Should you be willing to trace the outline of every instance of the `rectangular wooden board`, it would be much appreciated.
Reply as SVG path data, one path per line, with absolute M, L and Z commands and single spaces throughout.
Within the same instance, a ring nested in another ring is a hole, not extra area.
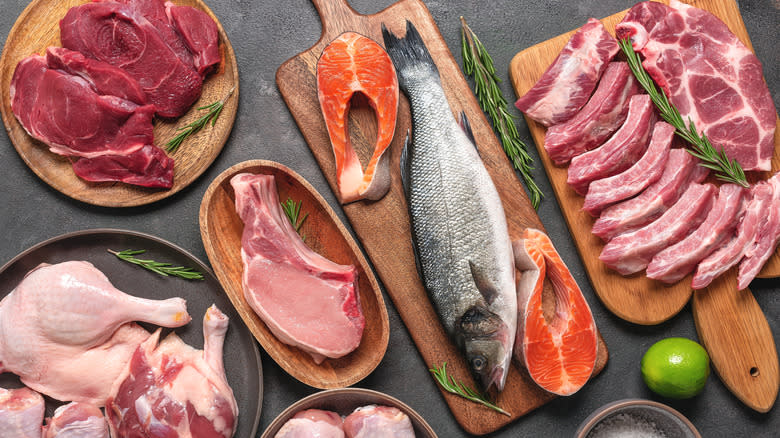
M 420 32 L 440 72 L 442 83 L 453 113 L 465 112 L 471 123 L 481 156 L 499 191 L 507 217 L 511 237 L 517 238 L 526 227 L 544 229 L 525 192 L 428 10 L 420 0 L 403 0 L 374 15 L 366 16 L 358 14 L 340 0 L 313 0 L 323 21 L 323 35 L 316 45 L 284 63 L 277 72 L 277 83 L 282 95 L 333 191 L 337 193 L 336 172 L 333 154 L 317 97 L 315 70 L 317 60 L 324 47 L 342 32 L 349 30 L 363 34 L 382 44 L 381 23 L 398 35 L 403 35 L 406 20 L 410 20 Z M 476 387 L 460 354 L 444 332 L 417 274 L 411 244 L 407 206 L 402 192 L 399 169 L 400 155 L 406 133 L 411 126 L 408 101 L 402 95 L 394 139 L 389 152 L 391 156 L 392 187 L 389 193 L 377 202 L 357 202 L 343 206 L 344 211 L 401 316 L 428 367 L 439 366 L 446 362 L 449 373 L 472 387 Z M 523 370 L 513 364 L 504 391 L 498 395 L 497 404 L 512 414 L 508 417 L 442 391 L 444 397 L 458 423 L 470 434 L 481 435 L 495 431 L 554 398 L 534 384 Z M 370 114 L 361 114 L 360 109 L 353 109 L 350 118 L 351 136 L 359 155 L 370 154 L 376 137 Z M 608 355 L 605 343 L 601 339 L 595 374 L 604 368 Z

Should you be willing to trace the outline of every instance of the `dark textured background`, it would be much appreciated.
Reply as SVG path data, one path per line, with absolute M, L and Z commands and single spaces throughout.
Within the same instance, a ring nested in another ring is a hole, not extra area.
M 0 135 L 0 233 L 0 265 L 37 242 L 67 232 L 96 227 L 114 227 L 148 232 L 180 245 L 207 262 L 196 219 L 200 202 L 209 183 L 223 170 L 243 160 L 262 158 L 281 162 L 305 176 L 340 213 L 340 209 L 278 92 L 275 82 L 275 71 L 282 62 L 315 44 L 322 30 L 315 9 L 309 0 L 206 0 L 223 24 L 238 57 L 241 85 L 238 117 L 226 147 L 208 171 L 188 188 L 169 199 L 148 206 L 126 209 L 99 208 L 75 201 L 48 187 L 27 168 L 5 135 Z M 780 435 L 780 417 L 777 406 L 767 414 L 756 413 L 734 398 L 713 373 L 701 395 L 689 401 L 667 401 L 651 393 L 640 379 L 639 362 L 644 351 L 657 340 L 674 335 L 697 339 L 689 306 L 665 324 L 649 327 L 631 325 L 611 315 L 593 294 L 544 172 L 540 168 L 534 175 L 547 196 L 538 214 L 590 302 L 597 322 L 611 353 L 605 371 L 574 396 L 558 399 L 496 433 L 496 437 L 533 436 L 570 437 L 587 415 L 605 403 L 627 397 L 649 398 L 669 404 L 688 416 L 705 437 L 767 437 Z M 507 73 L 509 61 L 518 51 L 582 25 L 588 17 L 605 17 L 633 5 L 632 0 L 538 1 L 498 0 L 488 1 L 432 0 L 426 3 L 453 53 L 460 62 L 459 16 L 463 15 L 494 57 L 505 95 L 514 100 Z M 390 316 L 391 334 L 387 354 L 375 372 L 355 386 L 376 389 L 401 399 L 420 413 L 442 438 L 465 436 L 447 408 L 388 296 L 384 295 Z M 777 45 L 780 22 L 780 0 L 741 0 L 740 8 L 776 103 L 780 89 L 780 70 Z M 292 379 L 261 351 L 265 374 L 261 431 L 289 404 L 316 391 Z M 755 280 L 751 287 L 768 320 L 776 339 L 780 338 L 780 280 Z M 27 0 L 1 0 L 0 34 L 4 40 Z M 352 0 L 351 4 L 360 13 L 372 14 L 390 5 L 392 0 Z M 531 140 L 523 121 L 518 122 L 521 134 L 530 146 Z

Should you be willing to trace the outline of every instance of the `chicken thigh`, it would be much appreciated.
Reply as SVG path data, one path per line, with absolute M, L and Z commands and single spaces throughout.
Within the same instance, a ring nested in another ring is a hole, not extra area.
M 87 261 L 70 261 L 52 265 L 41 265 L 30 272 L 13 291 L 0 302 L 0 372 L 14 372 L 29 387 L 59 400 L 86 402 L 102 406 L 108 396 L 112 385 L 137 347 L 149 337 L 149 333 L 138 325 L 128 323 L 132 321 L 142 321 L 168 327 L 178 327 L 190 321 L 185 302 L 181 297 L 158 301 L 142 299 L 128 295 L 114 288 L 104 274 Z
M 197 350 L 184 343 L 174 332 L 158 343 L 161 330 L 157 331 L 134 352 L 130 361 L 112 388 L 111 395 L 106 404 L 106 411 L 113 436 L 157 436 L 187 438 L 230 438 L 235 431 L 238 409 L 233 393 L 226 379 L 222 358 L 224 341 L 229 319 L 213 305 L 205 313 L 203 324 L 204 338 L 204 351 Z
M 345 438 L 342 419 L 338 414 L 334 412 L 316 409 L 309 409 L 297 413 L 281 427 L 274 438 Z
M 357 409 L 344 419 L 344 428 L 347 438 L 415 438 L 414 429 L 408 416 L 397 408 L 393 407 L 372 405 L 357 408 Z
M 0 437 L 29 438 L 41 438 L 41 427 L 43 420 L 45 408 L 44 398 L 36 392 L 24 387 L 16 389 L 8 389 L 0 388 Z

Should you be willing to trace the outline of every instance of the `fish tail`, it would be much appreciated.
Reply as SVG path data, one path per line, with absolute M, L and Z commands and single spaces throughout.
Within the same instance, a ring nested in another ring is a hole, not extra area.
M 409 82 L 415 75 L 423 72 L 432 73 L 438 79 L 438 70 L 429 52 L 416 28 L 408 19 L 406 22 L 406 35 L 400 38 L 396 36 L 391 32 L 382 23 L 382 31 L 385 47 L 395 67 L 398 74 L 399 84 L 402 89 L 406 90 Z

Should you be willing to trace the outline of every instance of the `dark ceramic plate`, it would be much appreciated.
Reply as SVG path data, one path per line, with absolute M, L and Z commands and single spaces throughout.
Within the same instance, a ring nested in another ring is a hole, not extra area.
M 224 349 L 224 363 L 228 381 L 233 390 L 240 410 L 235 438 L 254 438 L 258 427 L 262 402 L 262 370 L 257 346 L 253 337 L 231 304 L 211 270 L 188 252 L 164 240 L 138 232 L 107 229 L 96 229 L 70 233 L 44 241 L 26 250 L 0 268 L 0 297 L 4 297 L 13 290 L 27 272 L 42 263 L 57 263 L 70 260 L 87 260 L 105 273 L 114 286 L 128 294 L 151 299 L 163 299 L 177 296 L 186 299 L 189 312 L 193 318 L 192 322 L 174 330 L 185 342 L 198 349 L 203 348 L 202 319 L 206 310 L 213 302 L 230 318 Z M 181 266 L 188 266 L 204 273 L 205 280 L 186 280 L 175 277 L 164 277 L 116 258 L 107 249 L 118 251 L 128 249 L 147 249 L 142 257 Z M 7 373 L 0 375 L 0 387 L 17 387 L 22 385 L 14 374 Z M 47 417 L 51 415 L 60 402 L 47 398 Z M 149 331 L 156 329 L 154 325 L 142 324 Z M 164 329 L 163 336 L 171 330 Z

